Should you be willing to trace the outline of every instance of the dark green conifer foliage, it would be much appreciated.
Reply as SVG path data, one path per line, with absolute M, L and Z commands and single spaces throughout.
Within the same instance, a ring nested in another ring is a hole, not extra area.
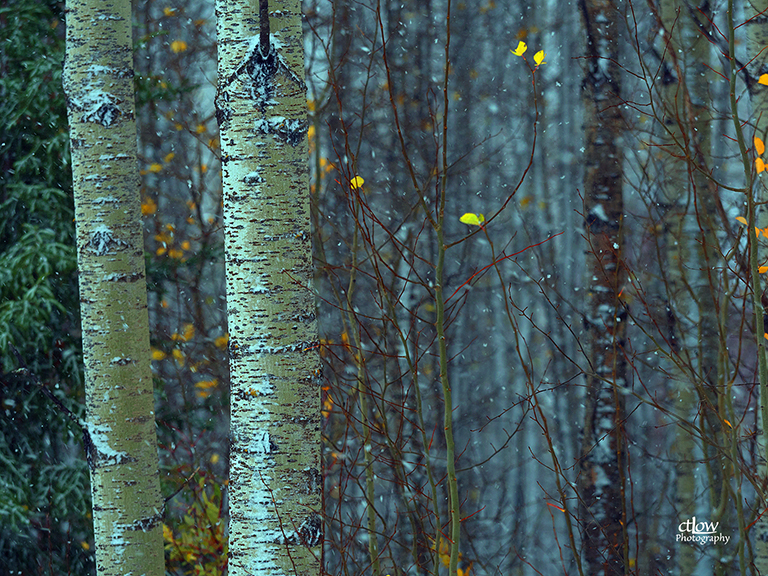
M 4 0 L 0 5 L 0 230 L 0 572 L 7 574 L 88 574 L 93 572 L 88 474 L 79 429 L 41 390 L 34 380 L 17 372 L 23 362 L 32 374 L 79 418 L 81 402 L 80 345 L 72 195 L 65 102 L 61 84 L 64 37 L 63 2 L 35 0 Z

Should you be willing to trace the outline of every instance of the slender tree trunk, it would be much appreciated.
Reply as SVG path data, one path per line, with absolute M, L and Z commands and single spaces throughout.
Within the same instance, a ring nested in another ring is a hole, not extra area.
M 219 63 L 217 117 L 221 130 L 228 316 L 230 338 L 231 412 L 229 573 L 233 575 L 308 575 L 320 573 L 322 532 L 321 505 L 319 382 L 320 370 L 314 297 L 311 284 L 312 268 L 309 222 L 308 158 L 306 140 L 307 116 L 300 0 L 285 0 L 255 3 L 245 0 L 217 0 Z
M 754 0 L 746 3 L 745 18 L 746 23 L 748 71 L 751 81 L 748 85 L 752 112 L 754 135 L 760 138 L 764 141 L 768 140 L 768 90 L 765 86 L 758 84 L 758 79 L 768 72 L 768 51 L 764 49 L 768 42 L 768 0 Z M 760 396 L 759 423 L 757 436 L 758 442 L 758 474 L 764 487 L 768 482 L 768 442 L 765 434 L 767 406 L 764 369 L 759 368 Z M 765 513 L 768 503 L 765 499 L 758 505 L 761 515 L 754 526 L 755 540 L 755 564 L 760 574 L 768 574 L 768 513 Z M 759 366 L 765 367 L 764 340 L 758 335 L 758 358 Z M 765 323 L 756 318 L 757 332 L 766 329 Z M 752 290 L 760 293 L 760 285 L 754 276 Z M 755 203 L 764 201 L 764 193 L 754 199 Z M 758 184 L 754 189 L 762 191 L 762 185 Z M 756 315 L 762 312 L 756 305 Z M 749 189 L 748 194 L 758 194 Z M 763 302 L 765 302 L 765 293 L 762 293 Z M 751 238 L 751 244 L 757 242 Z M 747 139 L 753 135 L 748 133 Z
M 626 313 L 619 298 L 622 287 L 623 269 L 621 259 L 623 207 L 622 190 L 623 177 L 620 138 L 622 125 L 618 57 L 618 24 L 620 16 L 613 0 L 581 0 L 587 39 L 587 74 L 584 82 L 586 142 L 584 206 L 585 234 L 589 244 L 587 271 L 587 322 L 589 330 L 589 365 L 581 466 L 578 487 L 581 500 L 582 541 L 584 548 L 585 573 L 595 576 L 624 574 L 625 566 L 626 521 L 624 506 L 624 447 L 623 430 L 626 365 L 623 348 L 626 329 Z
M 714 517 L 721 496 L 723 472 L 719 455 L 713 447 L 721 445 L 718 406 L 718 316 L 716 278 L 711 272 L 720 254 L 713 221 L 716 214 L 716 190 L 712 189 L 704 171 L 710 160 L 711 132 L 707 102 L 709 44 L 699 29 L 710 25 L 704 12 L 695 11 L 679 0 L 663 0 L 659 15 L 663 33 L 659 50 L 664 55 L 659 112 L 661 147 L 668 152 L 660 163 L 660 197 L 657 202 L 667 210 L 664 215 L 665 291 L 667 299 L 671 353 L 676 362 L 671 374 L 675 374 L 676 411 L 679 417 L 691 426 L 677 426 L 675 433 L 674 452 L 678 460 L 675 498 L 677 513 L 675 525 L 699 513 L 714 521 L 721 521 L 721 515 Z M 702 558 L 696 544 L 683 542 L 678 547 L 677 566 L 680 574 L 692 574 L 710 561 Z M 699 429 L 710 437 L 698 446 L 691 429 Z M 702 484 L 707 486 L 712 499 L 695 499 Z M 704 465 L 699 468 L 710 472 L 696 475 L 697 463 L 704 455 Z
M 134 574 L 161 576 L 165 572 L 161 523 L 163 504 L 159 488 L 157 443 L 155 429 L 144 260 L 136 150 L 130 0 L 71 0 L 67 2 L 67 47 L 64 77 L 70 126 L 76 217 L 78 261 L 86 387 L 87 425 L 91 442 L 87 449 L 91 476 L 97 571 L 100 576 Z

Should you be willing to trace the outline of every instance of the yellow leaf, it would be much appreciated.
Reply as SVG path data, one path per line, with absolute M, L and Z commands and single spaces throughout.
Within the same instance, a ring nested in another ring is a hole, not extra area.
M 214 378 L 214 379 L 206 381 L 200 381 L 196 383 L 195 382 L 195 387 L 204 390 L 209 389 L 214 387 L 218 384 L 218 380 Z
M 765 151 L 765 146 L 764 142 L 758 137 L 756 135 L 753 139 L 755 149 L 758 155 L 763 155 Z
M 152 163 L 149 167 L 149 172 L 156 173 L 160 172 L 162 169 L 162 165 L 158 163 Z
M 743 217 L 742 216 L 738 216 L 737 218 L 736 216 L 736 220 L 745 225 L 749 224 L 748 223 L 747 220 Z
M 733 428 L 732 424 L 726 419 L 723 419 L 724 422 L 731 428 Z
M 460 222 L 470 225 L 482 226 L 483 222 L 484 222 L 484 218 L 483 214 L 466 213 L 460 217 Z
M 151 359 L 157 361 L 163 360 L 166 356 L 166 354 L 162 351 L 158 349 L 152 347 L 151 352 Z
M 167 163 L 171 161 L 175 157 L 175 153 L 173 152 L 169 152 L 164 158 L 164 162 Z
M 768 74 L 764 74 L 759 77 L 758 83 L 764 85 L 768 85 Z
M 164 540 L 168 541 L 169 542 L 173 542 L 174 539 L 172 530 L 165 524 L 163 522 L 163 534 Z
M 186 323 L 184 326 L 184 332 L 182 338 L 184 341 L 188 341 L 192 339 L 194 337 L 195 331 L 194 325 L 190 323 Z
M 755 164 L 758 175 L 759 174 L 766 170 L 766 166 L 764 162 L 761 158 L 757 158 L 755 160 Z
M 510 50 L 511 52 L 517 56 L 522 56 L 525 52 L 527 49 L 527 44 L 521 40 L 515 50 Z
M 358 189 L 362 187 L 364 183 L 364 179 L 360 176 L 356 176 L 350 181 L 350 185 L 352 189 Z
M 182 40 L 176 40 L 171 43 L 171 50 L 175 53 L 179 53 L 187 50 L 187 46 L 188 47 L 186 42 Z
M 495 8 L 496 6 L 495 2 L 493 0 L 489 0 L 486 4 L 480 7 L 479 10 L 480 14 L 484 14 L 491 10 Z
M 759 273 L 763 273 L 768 272 L 768 266 L 760 266 L 758 269 Z
M 141 207 L 141 211 L 142 215 L 150 215 L 155 213 L 157 209 L 157 205 L 155 201 L 151 198 L 147 197 L 142 202 Z
M 218 337 L 214 340 L 214 344 L 217 348 L 224 349 L 227 347 L 228 341 L 228 333 L 227 333 L 222 336 Z
M 534 56 L 534 61 L 538 67 L 539 66 L 542 65 L 544 62 L 545 64 L 544 59 L 546 55 L 543 50 L 539 50 L 541 51 L 536 52 Z

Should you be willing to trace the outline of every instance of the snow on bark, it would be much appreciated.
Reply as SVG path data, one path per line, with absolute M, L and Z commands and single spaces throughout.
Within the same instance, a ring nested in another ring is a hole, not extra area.
M 147 303 L 136 152 L 131 39 L 131 3 L 127 0 L 108 2 L 101 0 L 70 0 L 67 4 L 67 51 L 63 79 L 68 104 L 76 219 L 79 280 L 85 372 L 88 441 L 86 447 L 91 479 L 97 572 L 99 576 L 134 574 L 160 576 L 165 572 L 161 520 L 163 504 L 160 493 L 150 357 Z
M 267 47 L 261 45 L 259 8 L 244 0 L 219 0 L 216 5 L 219 48 L 219 82 L 216 103 L 221 134 L 231 391 L 230 510 L 229 572 L 234 576 L 251 575 L 319 574 L 322 530 L 320 463 L 320 375 L 309 228 L 309 195 L 306 138 L 306 88 L 303 81 L 303 49 L 300 2 L 296 0 L 269 1 L 272 30 Z

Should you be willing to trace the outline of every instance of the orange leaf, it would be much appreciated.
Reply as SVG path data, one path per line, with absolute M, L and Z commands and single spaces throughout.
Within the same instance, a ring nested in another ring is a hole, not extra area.
M 182 40 L 176 40 L 171 43 L 171 49 L 174 53 L 178 53 L 183 52 L 187 50 L 188 46 L 186 42 Z
M 758 155 L 763 155 L 765 151 L 765 146 L 764 142 L 758 137 L 756 135 L 753 139 L 755 149 Z
M 758 83 L 764 85 L 768 85 L 768 74 L 764 74 L 759 77 Z
M 768 272 L 768 266 L 760 266 L 758 269 L 759 273 L 763 273 Z
M 742 216 L 738 216 L 737 218 L 736 216 L 736 220 L 745 225 L 749 224 L 748 223 L 747 220 L 743 217 Z
M 756 158 L 755 160 L 755 164 L 756 168 L 758 174 L 762 173 L 766 168 L 764 161 L 760 158 Z

